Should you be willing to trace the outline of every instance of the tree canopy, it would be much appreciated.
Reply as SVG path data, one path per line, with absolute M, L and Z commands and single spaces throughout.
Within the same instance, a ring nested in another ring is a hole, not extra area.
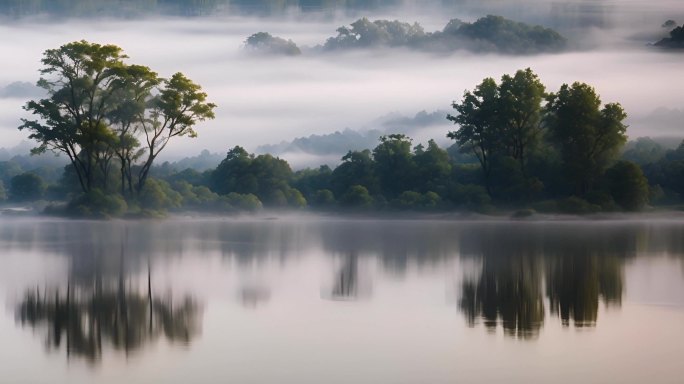
M 565 84 L 561 86 L 559 92 L 549 95 L 546 110 L 546 122 L 551 142 L 557 146 L 561 155 L 566 177 L 575 185 L 576 193 L 582 196 L 592 189 L 598 179 L 605 171 L 613 160 L 617 158 L 620 149 L 626 141 L 626 125 L 622 122 L 626 119 L 626 114 L 619 103 L 609 103 L 602 107 L 600 98 L 592 87 L 583 83 L 576 82 L 571 85 Z
M 172 138 L 184 136 L 196 137 L 195 125 L 204 120 L 213 118 L 215 105 L 206 101 L 207 97 L 200 87 L 179 72 L 167 79 L 161 78 L 147 67 L 125 63 L 126 56 L 120 47 L 87 42 L 83 40 L 66 44 L 58 48 L 45 51 L 42 61 L 43 67 L 38 85 L 47 91 L 47 98 L 29 101 L 24 108 L 35 116 L 35 120 L 25 119 L 19 129 L 29 131 L 29 137 L 39 142 L 34 152 L 38 153 L 50 150 L 65 154 L 70 160 L 84 193 L 96 188 L 107 190 L 112 187 L 109 176 L 116 157 L 119 165 L 121 193 L 133 194 L 142 191 L 154 161 Z
M 557 93 L 546 94 L 544 86 L 530 68 L 516 72 L 513 76 L 503 75 L 499 84 L 493 78 L 486 78 L 472 91 L 466 91 L 461 100 L 453 103 L 456 114 L 446 117 L 460 127 L 456 130 L 449 132 L 447 136 L 455 140 L 461 151 L 473 153 L 479 161 L 484 184 L 490 196 L 512 200 L 519 198 L 528 199 L 546 187 L 552 193 L 571 190 L 571 195 L 584 196 L 598 187 L 597 183 L 618 155 L 626 139 L 625 112 L 619 104 L 611 103 L 601 106 L 601 100 L 591 86 L 582 83 L 564 84 Z M 573 185 L 569 190 L 566 184 Z

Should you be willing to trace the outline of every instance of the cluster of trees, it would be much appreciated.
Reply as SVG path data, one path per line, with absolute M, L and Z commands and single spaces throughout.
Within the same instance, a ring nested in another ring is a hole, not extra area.
M 513 21 L 500 16 L 488 15 L 470 24 L 454 18 L 440 31 L 428 32 L 418 23 L 412 24 L 400 21 L 359 19 L 349 25 L 338 28 L 336 36 L 328 38 L 324 44 L 314 48 L 315 51 L 335 51 L 370 48 L 396 47 L 435 52 L 453 52 L 459 50 L 466 50 L 474 52 L 493 52 L 509 54 L 529 54 L 545 52 L 558 52 L 566 47 L 566 39 L 557 32 L 551 29 Z M 268 53 L 292 55 L 300 54 L 300 50 L 294 42 L 273 36 L 263 31 L 249 37 L 246 41 L 246 47 L 253 51 Z
M 513 54 L 520 54 L 561 51 L 565 46 L 566 40 L 558 33 L 551 29 L 513 21 L 500 16 L 488 15 L 472 23 L 464 22 L 458 19 L 451 19 L 441 31 L 427 32 L 417 23 L 411 24 L 397 21 L 379 20 L 371 21 L 365 18 L 357 20 L 348 27 L 344 26 L 337 29 L 338 35 L 327 40 L 323 46 L 323 50 L 336 50 L 341 49 L 384 46 L 389 47 L 404 47 L 440 51 L 454 51 L 460 49 L 465 49 L 476 52 L 497 52 Z
M 53 156 L 10 155 L 8 150 L 0 149 L 0 193 L 0 204 L 6 200 L 17 201 L 26 201 L 42 199 L 44 197 L 58 197 L 57 188 L 56 184 L 59 180 L 64 168 L 65 162 L 60 159 Z
M 258 32 L 247 38 L 245 42 L 245 48 L 251 52 L 263 54 L 272 54 L 290 56 L 296 56 L 301 55 L 301 51 L 297 45 L 291 40 L 286 40 L 282 38 L 273 36 L 269 33 L 265 32 Z
M 41 77 L 37 84 L 46 91 L 47 97 L 30 101 L 23 107 L 34 115 L 36 119 L 24 119 L 19 129 L 29 131 L 29 137 L 39 143 L 33 153 L 56 152 L 65 155 L 70 162 L 67 176 L 77 180 L 86 201 L 113 194 L 118 206 L 123 199 L 130 201 L 142 200 L 152 187 L 146 188 L 150 171 L 156 158 L 174 137 L 195 137 L 194 125 L 198 122 L 213 118 L 215 105 L 206 101 L 207 97 L 200 87 L 179 72 L 167 79 L 162 78 L 145 66 L 124 63 L 126 56 L 118 46 L 77 41 L 45 51 L 42 61 Z
M 490 196 L 496 200 L 515 204 L 541 198 L 565 198 L 568 210 L 587 210 L 616 209 L 638 210 L 647 203 L 649 193 L 648 182 L 637 164 L 627 161 L 615 163 L 626 140 L 625 112 L 618 103 L 603 104 L 592 86 L 582 83 L 564 84 L 556 93 L 546 93 L 545 87 L 530 69 L 517 71 L 514 76 L 504 75 L 499 84 L 492 78 L 485 79 L 474 90 L 465 92 L 462 101 L 452 104 L 458 114 L 447 117 L 460 127 L 447 135 L 457 141 L 461 150 L 474 154 L 479 161 L 483 182 Z

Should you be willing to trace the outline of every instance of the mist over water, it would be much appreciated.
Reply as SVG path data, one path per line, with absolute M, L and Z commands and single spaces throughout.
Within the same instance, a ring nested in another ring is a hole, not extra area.
M 164 156 L 171 158 L 195 154 L 204 149 L 221 153 L 237 144 L 252 150 L 263 144 L 273 144 L 299 136 L 328 133 L 347 128 L 362 130 L 373 129 L 378 117 L 394 112 L 409 117 L 420 111 L 448 110 L 451 103 L 486 77 L 497 77 L 529 66 L 539 75 L 549 91 L 556 91 L 561 84 L 581 81 L 594 85 L 604 102 L 620 102 L 628 112 L 629 136 L 681 136 L 681 125 L 677 117 L 684 106 L 676 95 L 682 86 L 681 67 L 683 57 L 680 52 L 665 52 L 646 45 L 667 34 L 659 25 L 668 18 L 684 23 L 684 9 L 675 1 L 627 1 L 573 2 L 524 1 L 513 4 L 504 1 L 460 2 L 455 6 L 438 7 L 434 2 L 407 2 L 404 8 L 383 8 L 367 13 L 371 19 L 382 18 L 421 23 L 428 32 L 440 29 L 453 17 L 471 21 L 488 13 L 498 13 L 518 20 L 555 27 L 569 39 L 571 49 L 566 53 L 523 56 L 458 52 L 446 55 L 390 49 L 323 54 L 306 53 L 298 57 L 256 56 L 246 54 L 242 48 L 245 38 L 256 32 L 263 31 L 294 41 L 300 46 L 313 46 L 336 34 L 335 29 L 356 19 L 360 14 L 323 15 L 294 13 L 264 17 L 219 14 L 200 18 L 158 17 L 131 20 L 101 19 L 96 20 L 78 19 L 55 21 L 28 18 L 4 23 L 0 26 L 0 43 L 8 54 L 0 65 L 0 88 L 16 82 L 36 83 L 42 51 L 79 39 L 120 45 L 130 57 L 129 62 L 147 65 L 164 77 L 180 71 L 204 87 L 211 101 L 217 104 L 216 119 L 198 125 L 199 138 L 172 141 Z M 26 139 L 26 134 L 17 130 L 27 94 L 9 92 L 0 92 L 0 133 L 3 139 L 2 146 L 11 147 Z M 443 130 L 433 129 L 428 134 L 442 140 L 452 126 L 445 120 Z M 673 111 L 674 118 L 658 120 L 658 108 Z M 416 134 L 422 142 L 429 135 Z

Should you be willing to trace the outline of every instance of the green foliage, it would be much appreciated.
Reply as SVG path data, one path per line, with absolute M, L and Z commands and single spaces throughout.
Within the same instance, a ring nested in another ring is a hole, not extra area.
M 46 189 L 46 185 L 42 179 L 38 175 L 28 172 L 30 173 L 23 173 L 15 176 L 10 180 L 9 196 L 11 200 L 21 202 L 38 200 L 42 198 Z
M 308 199 L 312 199 L 317 192 L 321 190 L 329 190 L 331 187 L 332 171 L 329 166 L 323 165 L 316 169 L 309 169 L 309 168 L 302 170 L 296 172 L 291 183 L 292 186 L 300 191 Z
M 491 199 L 485 188 L 479 185 L 468 184 L 464 185 L 459 184 L 452 188 L 448 197 L 451 202 L 458 207 L 479 212 L 484 212 L 491 209 Z
M 2 161 L 0 164 L 0 179 L 5 185 L 9 185 L 12 178 L 13 177 L 22 173 L 23 173 L 22 168 L 19 164 L 13 161 Z
M 252 194 L 241 194 L 233 192 L 219 197 L 219 201 L 223 210 L 232 211 L 244 211 L 253 212 L 262 209 L 262 204 L 258 197 Z
M 506 75 L 502 76 L 500 85 L 494 79 L 486 78 L 472 92 L 466 91 L 461 102 L 455 102 L 451 105 L 456 111 L 457 115 L 448 115 L 447 119 L 458 125 L 459 129 L 448 133 L 448 137 L 455 140 L 461 151 L 470 152 L 478 159 L 483 172 L 486 188 L 490 194 L 496 193 L 492 187 L 494 177 L 493 172 L 496 167 L 510 168 L 505 162 L 508 157 L 517 162 L 516 169 L 510 169 L 519 175 L 517 184 L 527 185 L 527 162 L 532 152 L 540 145 L 541 133 L 541 103 L 545 95 L 545 88 L 530 68 L 516 72 L 514 76 Z M 500 195 L 509 195 L 506 190 Z M 511 182 L 505 182 L 507 186 Z
M 364 17 L 355 21 L 348 27 L 344 26 L 337 29 L 338 35 L 334 37 L 329 38 L 324 45 L 324 49 L 331 50 L 353 48 L 380 47 L 384 46 L 395 47 L 407 46 L 415 44 L 419 42 L 427 36 L 422 27 L 418 23 L 411 24 L 398 21 L 379 20 L 371 21 Z
M 341 196 L 340 202 L 343 206 L 351 208 L 370 208 L 373 204 L 373 199 L 369 193 L 368 189 L 363 186 L 359 185 L 353 185 Z
M 591 204 L 600 207 L 600 210 L 608 212 L 615 211 L 619 211 L 620 207 L 616 203 L 610 191 L 606 189 L 598 189 L 589 192 L 584 196 L 586 201 Z M 602 183 L 605 184 L 605 179 Z
M 301 51 L 292 40 L 286 40 L 279 37 L 275 37 L 268 33 L 264 32 L 258 32 L 248 37 L 245 42 L 245 48 L 252 52 L 264 54 L 274 54 L 290 56 L 294 56 L 301 55 Z
M 375 171 L 378 177 L 380 184 L 380 190 L 383 195 L 388 198 L 393 198 L 403 191 L 412 188 L 416 175 L 416 167 L 411 150 L 411 139 L 402 134 L 394 134 L 386 136 L 381 136 L 379 145 L 373 149 L 373 158 L 375 165 Z
M 108 194 L 103 193 L 101 190 L 96 188 L 87 193 L 83 193 L 69 202 L 66 208 L 67 214 L 78 217 L 85 217 L 104 218 L 121 216 L 126 213 L 128 207 L 126 202 L 120 195 Z
M 414 148 L 415 178 L 411 184 L 419 191 L 423 192 L 434 191 L 444 195 L 450 184 L 450 176 L 452 172 L 452 165 L 447 151 L 439 147 L 434 140 L 429 140 L 427 148 L 419 145 Z
M 601 207 L 595 204 L 591 204 L 585 200 L 575 196 L 571 196 L 557 201 L 557 208 L 559 212 L 569 214 L 586 214 L 593 213 L 601 211 Z
M 333 192 L 327 189 L 323 189 L 321 190 L 317 190 L 310 199 L 310 205 L 314 207 L 321 208 L 329 208 L 333 206 L 336 202 Z
M 629 211 L 636 211 L 641 209 L 648 203 L 649 195 L 649 190 L 648 181 L 644 176 L 640 168 L 637 164 L 627 161 L 619 161 L 606 171 L 605 177 L 607 187 L 615 202 L 622 208 Z
M 8 196 L 4 186 L 4 184 L 1 179 L 0 182 L 0 202 L 3 202 L 7 200 Z
M 457 19 L 450 20 L 442 31 L 427 32 L 417 23 L 410 24 L 405 22 L 385 20 L 377 20 L 371 21 L 366 18 L 359 19 L 347 26 L 343 26 L 337 29 L 337 36 L 329 38 L 321 48 L 325 50 L 340 50 L 379 47 L 401 47 L 413 49 L 444 52 L 452 52 L 463 49 L 478 52 L 497 52 L 511 54 L 524 54 L 559 51 L 565 48 L 566 40 L 558 33 L 550 29 L 512 21 L 499 16 L 488 15 L 471 24 Z
M 138 201 L 142 209 L 149 209 L 159 211 L 163 211 L 170 209 L 179 208 L 183 202 L 183 198 L 182 194 L 172 189 L 167 181 L 155 179 L 149 179 L 143 188 L 139 196 Z
M 201 121 L 213 118 L 214 104 L 206 102 L 207 95 L 201 91 L 201 87 L 180 73 L 176 73 L 169 79 L 160 78 L 146 66 L 125 64 L 126 56 L 119 46 L 90 43 L 83 40 L 65 44 L 58 48 L 45 51 L 42 61 L 41 77 L 37 84 L 47 92 L 47 98 L 29 101 L 23 108 L 34 115 L 35 119 L 24 119 L 19 129 L 29 131 L 29 137 L 39 144 L 33 151 L 37 153 L 48 151 L 61 152 L 69 158 L 83 192 L 87 192 L 94 188 L 109 190 L 114 158 L 118 160 L 121 193 L 131 195 L 141 193 L 155 159 L 173 138 L 183 136 L 196 137 L 194 126 Z
M 441 202 L 440 196 L 433 192 L 429 191 L 423 194 L 413 191 L 404 191 L 393 201 L 393 205 L 399 209 L 418 210 L 431 210 L 437 208 Z
M 290 183 L 293 178 L 293 173 L 286 161 L 267 154 L 256 156 L 247 153 L 242 147 L 236 146 L 228 152 L 227 156 L 210 176 L 210 185 L 212 190 L 221 195 L 233 192 L 245 194 L 255 194 L 267 207 L 302 207 L 306 205 L 306 201 L 301 192 L 291 187 Z
M 566 41 L 560 34 L 553 30 L 539 26 L 532 26 L 506 19 L 500 16 L 488 15 L 472 23 L 464 23 L 454 32 L 455 36 L 470 39 L 469 44 L 472 50 L 481 51 L 494 51 L 513 54 L 560 51 L 565 47 Z
M 331 185 L 333 193 L 337 196 L 343 196 L 352 186 L 357 185 L 363 186 L 366 190 L 373 194 L 379 193 L 380 188 L 380 184 L 376 175 L 374 162 L 368 149 L 361 151 L 350 151 L 342 158 L 342 162 L 332 173 Z
M 565 83 L 557 93 L 549 95 L 548 99 L 546 121 L 549 131 L 550 140 L 558 149 L 561 155 L 565 175 L 574 184 L 576 194 L 583 195 L 592 190 L 598 180 L 618 154 L 620 149 L 626 140 L 626 126 L 623 122 L 626 115 L 619 103 L 607 104 L 601 109 L 601 101 L 593 88 L 586 84 L 576 82 L 570 86 Z
M 634 162 L 640 165 L 655 163 L 664 158 L 666 154 L 665 148 L 661 145 L 653 140 L 649 137 L 639 137 L 635 141 L 631 141 L 626 144 L 625 149 L 622 155 L 622 159 Z
M 287 201 L 287 205 L 294 208 L 305 208 L 307 205 L 307 201 L 304 197 L 300 191 L 294 188 L 287 188 L 285 191 Z

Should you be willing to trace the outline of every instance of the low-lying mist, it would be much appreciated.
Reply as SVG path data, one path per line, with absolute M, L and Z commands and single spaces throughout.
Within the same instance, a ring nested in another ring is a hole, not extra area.
M 421 111 L 449 111 L 451 103 L 486 77 L 499 78 L 503 74 L 529 67 L 538 74 L 548 91 L 555 91 L 564 83 L 579 81 L 593 85 L 604 102 L 621 102 L 627 112 L 630 137 L 680 135 L 683 106 L 677 95 L 683 86 L 681 74 L 682 53 L 663 50 L 646 44 L 668 33 L 660 24 L 668 19 L 684 22 L 684 10 L 677 1 L 605 1 L 597 8 L 587 2 L 548 2 L 522 1 L 518 8 L 505 1 L 463 2 L 462 10 L 434 12 L 435 7 L 411 5 L 398 10 L 382 9 L 368 17 L 421 23 L 428 30 L 440 28 L 450 19 L 458 17 L 470 21 L 487 13 L 498 13 L 517 20 L 558 27 L 576 48 L 562 53 L 520 56 L 458 52 L 448 55 L 416 52 L 400 49 L 378 49 L 295 57 L 256 56 L 247 54 L 243 48 L 244 40 L 254 32 L 265 31 L 312 47 L 334 35 L 336 28 L 356 20 L 346 15 L 339 18 L 293 17 L 264 18 L 223 15 L 199 18 L 168 17 L 131 20 L 102 19 L 98 20 L 77 19 L 49 23 L 28 18 L 0 25 L 0 41 L 6 56 L 0 65 L 0 147 L 11 147 L 26 139 L 26 134 L 16 129 L 25 113 L 20 109 L 27 99 L 40 94 L 24 83 L 36 83 L 42 52 L 74 40 L 84 40 L 120 45 L 130 58 L 127 62 L 147 65 L 166 78 L 179 70 L 201 85 L 217 107 L 215 120 L 202 123 L 197 127 L 199 138 L 173 140 L 164 156 L 171 158 L 196 154 L 203 149 L 221 153 L 238 144 L 251 151 L 263 144 L 276 144 L 296 137 L 330 133 L 347 128 L 371 130 L 380 117 L 393 113 L 410 117 Z M 442 141 L 450 123 L 446 122 L 444 132 L 429 131 Z M 564 9 L 571 15 L 584 15 L 582 19 L 563 19 Z M 515 9 L 536 9 L 526 16 Z M 611 22 L 590 22 L 599 16 Z M 419 141 L 427 135 L 416 132 Z

